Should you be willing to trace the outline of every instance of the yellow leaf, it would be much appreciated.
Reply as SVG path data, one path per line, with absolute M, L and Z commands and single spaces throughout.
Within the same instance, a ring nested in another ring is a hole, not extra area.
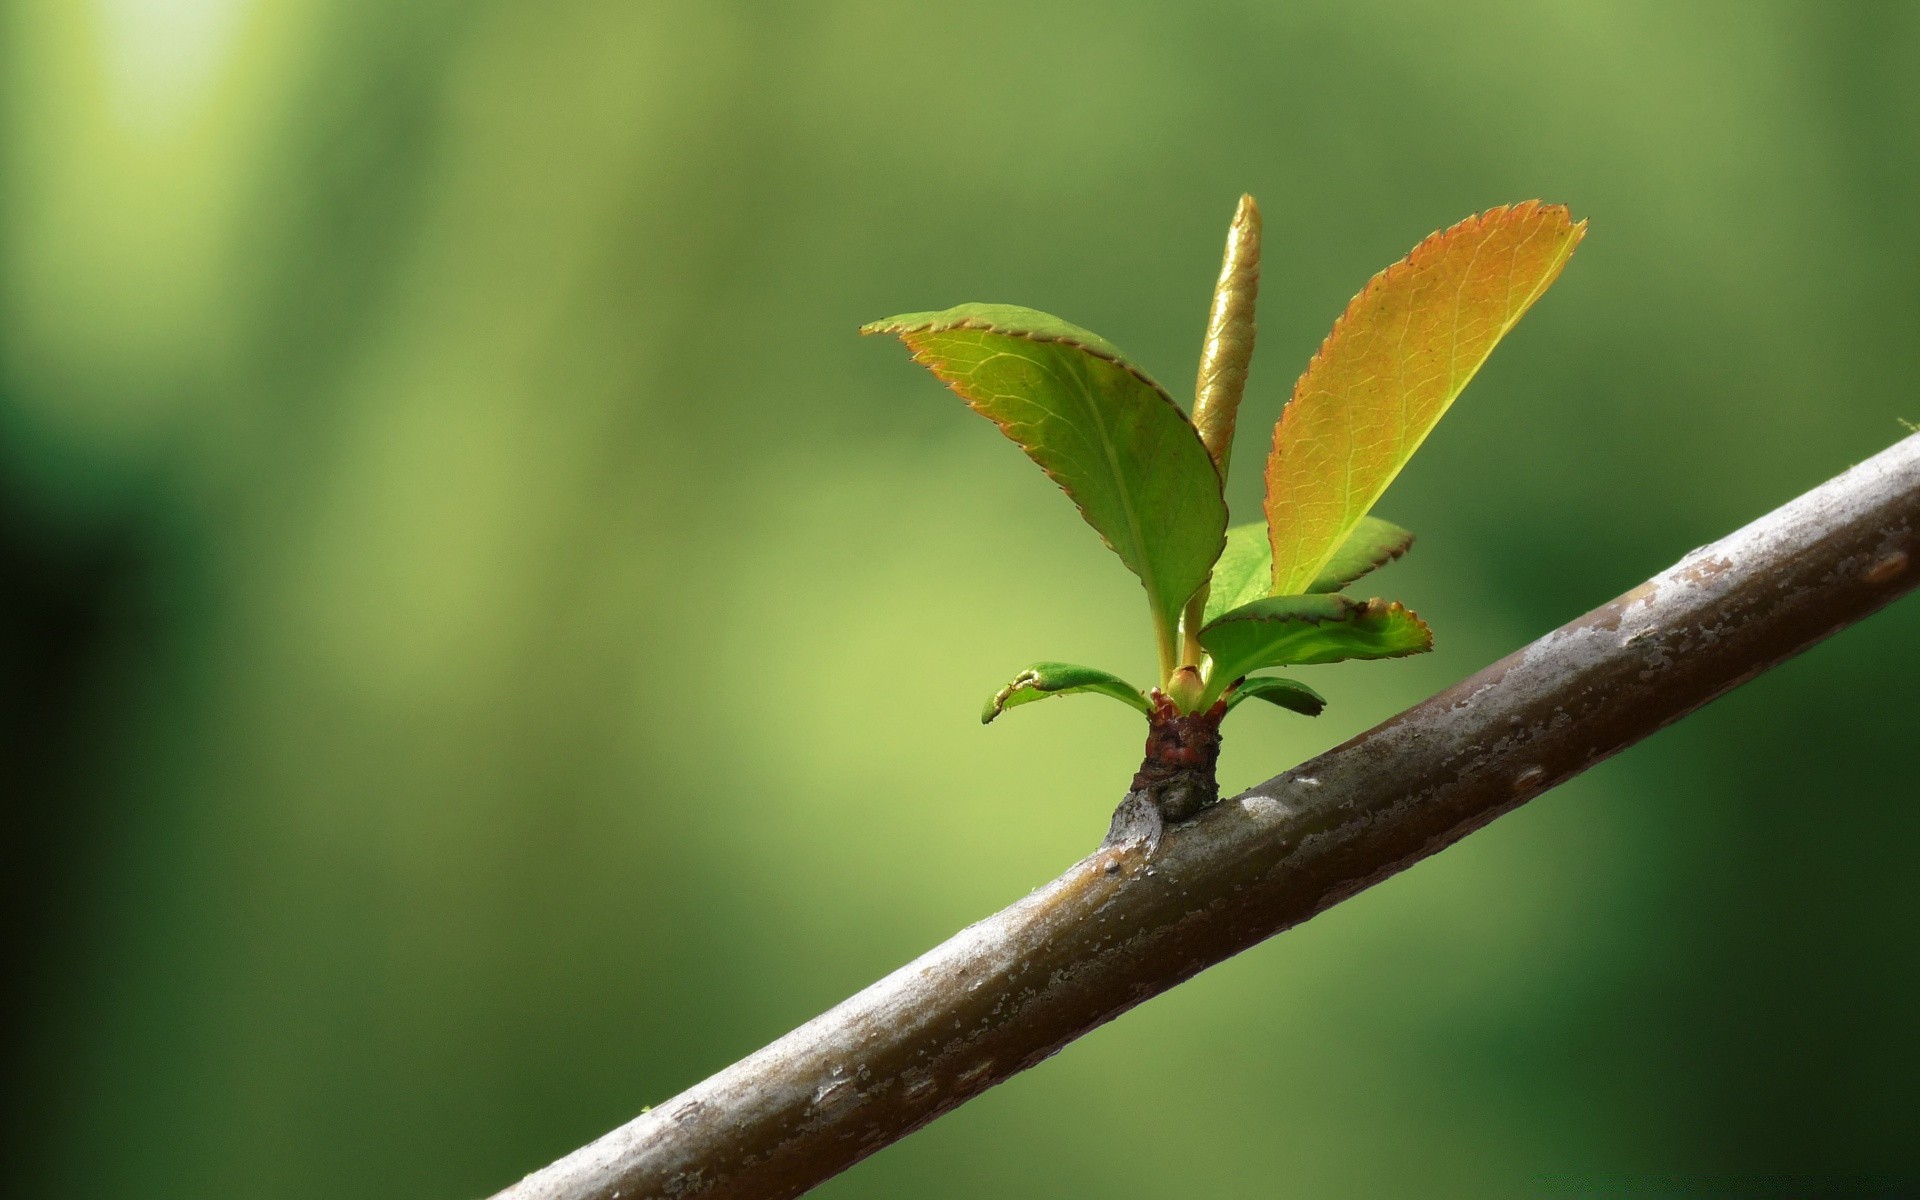
M 1530 201 L 1489 210 L 1428 238 L 1404 259 L 1375 276 L 1341 316 L 1299 382 L 1277 428 L 1267 468 L 1267 514 L 1274 561 L 1274 595 L 1305 592 L 1360 518 L 1365 516 L 1500 340 L 1557 277 L 1585 232 L 1586 222 L 1572 223 L 1566 207 Z

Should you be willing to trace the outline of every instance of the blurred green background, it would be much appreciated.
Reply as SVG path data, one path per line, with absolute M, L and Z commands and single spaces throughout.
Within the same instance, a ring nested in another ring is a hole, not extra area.
M 979 702 L 1028 660 L 1065 657 L 1145 677 L 1153 660 L 1139 589 L 1036 470 L 861 321 L 973 299 L 1031 304 L 1106 333 L 1179 392 L 1189 386 L 1225 224 L 1242 189 L 1261 198 L 1268 226 L 1262 332 L 1231 501 L 1256 511 L 1260 446 L 1294 377 L 1350 294 L 1427 232 L 1494 203 L 1542 195 L 1593 221 L 1584 248 L 1380 508 L 1423 535 L 1418 552 L 1377 579 L 1439 630 L 1433 656 L 1310 672 L 1334 704 L 1320 721 L 1249 711 L 1229 732 L 1224 781 L 1237 789 L 1346 738 L 1889 443 L 1920 415 L 1920 7 L 1910 3 L 974 4 L 272 0 L 5 0 L 0 55 L 0 651 L 6 709 L 4 1174 L 11 1195 L 56 1197 L 470 1197 L 488 1193 L 732 1061 L 1058 872 L 1094 844 L 1139 755 L 1138 719 L 1103 701 L 1044 705 L 982 730 Z M 1916 1173 L 1920 1066 L 1916 758 L 1920 611 L 1911 599 L 1414 870 L 1149 1004 L 825 1187 L 824 1197 L 1490 1196 L 1566 1172 Z

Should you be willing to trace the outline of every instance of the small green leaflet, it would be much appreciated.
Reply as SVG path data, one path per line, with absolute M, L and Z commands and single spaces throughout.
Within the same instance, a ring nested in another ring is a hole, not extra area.
M 1294 712 L 1311 717 L 1320 715 L 1326 705 L 1325 699 L 1313 689 L 1294 680 L 1270 676 L 1256 676 L 1245 679 L 1225 700 L 1229 712 L 1245 699 L 1258 698 Z
M 1099 693 L 1118 699 L 1145 713 L 1151 714 L 1152 708 L 1140 691 L 1116 676 L 1093 668 L 1057 662 L 1039 662 L 1025 669 L 989 700 L 982 714 L 982 724 L 990 723 L 1006 709 L 1054 696 L 1079 693 Z
M 1273 586 L 1271 544 L 1264 521 L 1231 527 L 1226 532 L 1226 545 L 1213 573 L 1204 619 L 1209 622 L 1230 611 L 1269 595 Z M 1312 593 L 1332 593 L 1405 553 L 1415 539 L 1412 533 L 1387 521 L 1363 516 L 1308 590 Z
M 1272 571 L 1271 547 L 1264 521 L 1231 527 L 1226 531 L 1224 548 L 1213 570 L 1203 621 L 1210 623 L 1219 616 L 1270 594 Z
M 1244 605 L 1209 623 L 1200 633 L 1201 643 L 1214 658 L 1213 678 L 1229 681 L 1266 667 L 1326 663 L 1351 659 L 1377 659 L 1421 653 L 1431 649 L 1431 630 L 1403 605 L 1376 600 L 1356 601 L 1340 594 L 1274 596 Z
M 1330 593 L 1338 591 L 1377 568 L 1405 554 L 1414 541 L 1414 535 L 1406 529 L 1371 516 L 1364 516 L 1359 520 L 1307 590 L 1311 593 Z
M 866 325 L 861 332 L 898 334 L 919 361 L 1019 445 L 1069 495 L 1086 519 L 1144 584 L 1163 641 L 1170 637 L 1183 604 L 1202 585 L 1223 544 L 1226 516 L 1219 473 L 1195 429 L 1167 393 L 1105 339 L 1045 313 L 1015 306 L 968 304 L 940 312 L 907 314 Z

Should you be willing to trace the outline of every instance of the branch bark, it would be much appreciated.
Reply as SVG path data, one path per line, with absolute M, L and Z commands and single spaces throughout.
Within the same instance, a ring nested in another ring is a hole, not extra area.
M 980 922 L 785 1037 L 502 1192 L 495 1200 L 575 1200 L 702 1195 L 794 1197 L 1160 991 L 1383 880 L 1876 610 L 1920 584 L 1920 435 L 1914 435 L 1713 545 L 1696 550 L 1666 572 L 1357 738 L 1169 829 L 1155 848 L 1138 841 L 1103 848 L 1020 902 Z

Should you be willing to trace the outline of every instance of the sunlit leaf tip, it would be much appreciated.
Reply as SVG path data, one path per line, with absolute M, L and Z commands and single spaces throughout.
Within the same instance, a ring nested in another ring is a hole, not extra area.
M 1115 675 L 1093 668 L 1057 662 L 1039 662 L 1025 669 L 988 700 L 981 717 L 983 725 L 990 723 L 1006 709 L 1057 695 L 1092 693 L 1110 696 L 1146 714 L 1151 714 L 1152 706 L 1140 691 Z
M 1305 716 L 1313 717 L 1322 714 L 1327 702 L 1317 691 L 1295 680 L 1272 676 L 1255 676 L 1244 679 L 1226 698 L 1227 711 L 1231 710 L 1246 699 L 1260 699 Z
M 1529 202 L 1490 209 L 1427 238 L 1410 255 L 1374 277 L 1346 309 L 1302 375 L 1277 427 L 1267 470 L 1267 511 L 1274 558 L 1274 594 L 1294 594 L 1311 586 L 1352 527 L 1371 507 L 1503 337 L 1559 275 L 1585 232 L 1586 222 L 1573 222 L 1565 206 Z

